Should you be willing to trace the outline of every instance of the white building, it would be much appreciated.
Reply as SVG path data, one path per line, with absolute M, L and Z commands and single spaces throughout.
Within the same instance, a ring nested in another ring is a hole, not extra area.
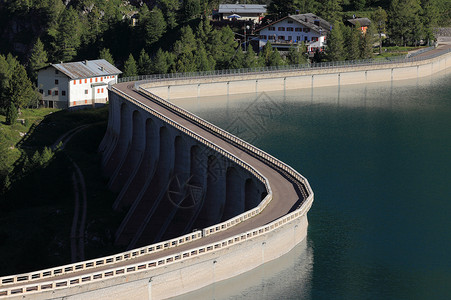
M 259 33 L 259 46 L 262 47 L 269 41 L 271 42 L 272 46 L 286 51 L 291 46 L 303 42 L 307 45 L 309 53 L 318 50 L 323 51 L 326 41 L 326 37 L 331 28 L 331 24 L 319 17 L 311 13 L 306 14 L 290 15 L 257 30 Z
M 58 108 L 65 108 L 82 105 L 94 105 L 97 103 L 106 103 L 108 100 L 108 94 L 107 87 L 110 82 L 116 83 L 118 76 L 122 72 L 104 59 L 99 60 L 85 61 L 55 64 L 50 64 L 49 66 L 42 68 L 38 71 L 38 88 L 42 96 L 42 101 L 45 107 Z
M 218 12 L 220 19 L 227 19 L 234 20 L 232 19 L 243 20 L 251 20 L 255 22 L 255 23 L 259 23 L 261 19 L 266 13 L 266 5 L 254 4 L 220 4 Z

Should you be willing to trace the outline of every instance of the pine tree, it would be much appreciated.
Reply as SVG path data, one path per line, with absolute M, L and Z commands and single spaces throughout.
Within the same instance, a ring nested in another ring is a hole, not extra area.
M 159 74 L 163 74 L 167 73 L 168 69 L 167 59 L 167 55 L 160 47 L 157 52 L 152 62 L 153 68 L 153 72 Z
M 360 46 L 360 40 L 362 36 L 362 34 L 360 30 L 360 23 L 356 21 L 356 24 L 351 28 L 347 34 L 346 43 L 347 46 L 346 57 L 347 60 L 355 60 L 359 59 L 361 55 Z
M 44 46 L 40 39 L 38 38 L 32 50 L 32 51 L 29 63 L 29 71 L 30 77 L 33 82 L 37 82 L 37 70 L 47 65 L 48 60 L 47 53 L 44 49 Z
M 179 8 L 179 2 L 176 0 L 160 0 L 159 3 L 160 6 L 168 27 L 170 29 L 174 29 L 177 25 L 177 12 Z
M 372 14 L 372 19 L 375 25 L 379 38 L 379 54 L 383 53 L 382 52 L 382 34 L 386 34 L 386 30 L 387 14 L 385 10 L 384 11 L 381 7 L 377 7 L 379 8 Z
M 214 62 L 212 58 L 208 56 L 205 48 L 202 43 L 198 43 L 198 48 L 194 55 L 194 59 L 197 71 L 208 71 L 214 69 Z
M 248 47 L 247 51 L 244 56 L 243 63 L 243 68 L 254 68 L 259 66 L 258 61 L 256 54 L 251 46 L 249 47 Z
M 402 45 L 413 44 L 421 38 L 424 34 L 420 17 L 422 9 L 418 0 L 392 0 L 389 13 L 389 31 L 390 39 L 398 45 Z
M 344 39 L 340 23 L 336 20 L 327 40 L 327 47 L 326 49 L 327 55 L 330 61 L 337 61 L 344 60 L 345 56 L 344 47 Z
M 136 62 L 132 54 L 130 54 L 128 59 L 127 60 L 124 65 L 124 68 L 123 77 L 129 77 L 138 75 L 138 72 Z
M 161 10 L 155 7 L 149 14 L 148 18 L 143 20 L 144 26 L 146 46 L 150 46 L 157 42 L 164 34 L 166 30 L 167 25 Z
M 138 74 L 141 75 L 146 75 L 151 74 L 152 70 L 152 62 L 149 56 L 143 48 L 140 53 L 140 56 L 138 60 Z
M 104 59 L 110 63 L 110 64 L 114 65 L 114 61 L 113 57 L 108 48 L 104 48 L 100 51 L 99 55 L 99 59 Z
M 218 38 L 213 41 L 214 44 L 211 49 L 211 54 L 216 62 L 216 69 L 224 69 L 228 68 L 228 66 L 236 50 L 237 44 L 235 40 L 235 36 L 231 28 L 227 26 L 222 28 L 218 33 L 217 31 Z
M 269 5 L 268 8 L 268 13 L 276 15 L 280 18 L 284 17 L 290 14 L 295 14 L 296 8 L 295 1 L 293 0 L 272 0 Z
M 197 18 L 200 15 L 201 11 L 200 1 L 198 0 L 184 0 L 183 3 L 182 12 L 185 21 Z
M 65 9 L 61 16 L 57 31 L 55 35 L 55 40 L 52 45 L 54 49 L 54 60 L 66 62 L 72 60 L 76 56 L 78 47 L 80 46 L 81 41 L 80 37 L 81 33 L 81 24 L 77 13 L 71 6 L 69 9 Z
M 22 65 L 18 64 L 15 66 L 10 82 L 9 80 L 8 95 L 10 100 L 17 108 L 21 108 L 29 106 L 35 99 L 36 95 L 31 82 L 28 78 L 25 68 Z
M 367 29 L 365 35 L 364 33 L 361 37 L 361 53 L 360 57 L 364 59 L 372 58 L 373 56 L 373 47 L 375 43 L 375 32 L 374 25 L 370 24 Z
M 263 47 L 262 51 L 259 54 L 259 65 L 264 66 L 269 66 L 270 64 L 270 58 L 273 51 L 272 44 L 268 41 Z
M 18 112 L 17 108 L 13 102 L 14 101 L 10 101 L 10 103 L 7 109 L 6 116 L 6 124 L 9 125 L 13 125 L 16 121 L 18 117 Z
M 287 60 L 288 64 L 293 65 L 298 65 L 303 64 L 307 62 L 307 59 L 305 55 L 304 54 L 306 51 L 305 47 L 302 43 L 302 46 L 291 46 L 289 50 L 289 52 L 287 56 Z
M 242 46 L 238 46 L 229 66 L 230 69 L 239 69 L 243 67 L 244 61 L 244 53 L 241 47 Z
M 285 61 L 282 58 L 278 50 L 276 49 L 274 49 L 271 54 L 269 58 L 269 66 L 278 66 L 285 65 Z

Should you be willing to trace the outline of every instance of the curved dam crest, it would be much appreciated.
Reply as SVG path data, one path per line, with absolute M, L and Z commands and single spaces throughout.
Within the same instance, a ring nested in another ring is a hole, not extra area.
M 230 190 L 231 198 L 241 200 L 236 202 L 224 201 L 224 207 L 231 203 L 237 216 L 227 219 L 219 206 L 209 210 L 217 213 L 212 225 L 165 241 L 106 257 L 45 270 L 0 278 L 0 298 L 66 299 L 115 298 L 119 299 L 133 297 L 147 299 L 158 299 L 180 295 L 245 272 L 281 256 L 305 239 L 307 226 L 306 214 L 313 202 L 313 192 L 305 179 L 294 170 L 268 154 L 159 98 L 145 89 L 133 90 L 133 84 L 123 83 L 111 88 L 111 107 L 108 131 L 101 146 L 106 173 L 110 178 L 110 186 L 125 196 L 124 186 L 131 187 L 134 178 L 141 179 L 140 172 L 141 166 L 151 174 L 166 173 L 163 177 L 170 178 L 176 167 L 176 161 L 185 166 L 180 174 L 198 174 L 189 161 L 196 157 L 196 149 L 206 148 L 203 166 L 207 174 L 202 180 L 207 187 L 211 184 L 210 192 L 227 191 L 227 176 L 216 176 L 220 171 L 212 167 L 208 173 L 208 166 L 214 166 L 218 160 L 223 164 L 222 170 L 229 170 L 229 186 L 240 184 L 230 179 L 238 177 L 242 179 L 240 191 Z M 115 206 L 120 207 L 134 206 L 117 200 Z M 148 182 L 146 187 L 152 186 L 152 178 L 148 174 L 144 181 Z M 256 185 L 248 184 L 248 191 L 255 191 L 246 193 L 246 182 L 249 178 Z M 264 196 L 262 202 L 257 203 L 255 194 Z M 157 187 L 165 187 L 169 185 L 158 182 L 153 184 Z M 136 195 L 146 194 L 142 187 Z M 264 186 L 268 194 L 260 194 Z M 173 157 L 175 162 L 170 162 L 169 157 Z M 147 129 L 141 131 L 141 125 Z

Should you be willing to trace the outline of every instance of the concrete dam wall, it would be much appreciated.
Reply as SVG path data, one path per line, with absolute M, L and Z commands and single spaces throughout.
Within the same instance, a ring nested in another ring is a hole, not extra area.
M 187 233 L 197 228 L 203 228 L 222 222 L 256 207 L 267 194 L 265 184 L 248 171 L 228 158 L 150 114 L 144 112 L 116 94 L 112 93 L 110 101 L 110 122 L 115 125 L 110 126 L 101 147 L 105 175 L 109 177 L 109 187 L 119 194 L 114 204 L 114 209 L 126 211 L 126 215 L 116 234 L 116 244 L 127 246 L 130 249 L 170 239 Z
M 280 71 L 263 72 L 258 74 L 252 73 L 233 74 L 222 76 L 218 78 L 214 76 L 208 77 L 168 79 L 144 81 L 141 87 L 147 89 L 156 95 L 167 100 L 171 100 L 196 97 L 268 92 L 298 89 L 310 89 L 333 86 L 340 86 L 414 79 L 421 79 L 446 70 L 451 67 L 451 51 L 435 58 L 404 63 L 376 64 L 349 66 L 326 66 L 322 68 L 309 68 Z

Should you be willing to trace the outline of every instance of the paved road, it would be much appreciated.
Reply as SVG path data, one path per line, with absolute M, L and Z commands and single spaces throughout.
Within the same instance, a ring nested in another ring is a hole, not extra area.
M 156 253 L 141 256 L 133 259 L 95 268 L 96 273 L 108 269 L 155 259 L 173 254 L 178 253 L 194 248 L 213 243 L 267 224 L 285 215 L 297 207 L 303 196 L 295 188 L 295 184 L 284 177 L 279 171 L 250 155 L 244 152 L 240 149 L 207 131 L 188 120 L 183 118 L 136 92 L 132 88 L 134 84 L 129 82 L 115 85 L 116 88 L 155 110 L 172 120 L 196 133 L 204 138 L 228 151 L 246 162 L 260 172 L 263 176 L 267 178 L 273 193 L 273 199 L 264 210 L 258 215 L 230 228 L 227 230 L 213 234 L 183 245 Z M 91 269 L 32 281 L 33 284 L 52 280 L 59 280 L 76 276 L 84 275 L 95 271 Z M 16 285 L 6 285 L 9 287 Z

